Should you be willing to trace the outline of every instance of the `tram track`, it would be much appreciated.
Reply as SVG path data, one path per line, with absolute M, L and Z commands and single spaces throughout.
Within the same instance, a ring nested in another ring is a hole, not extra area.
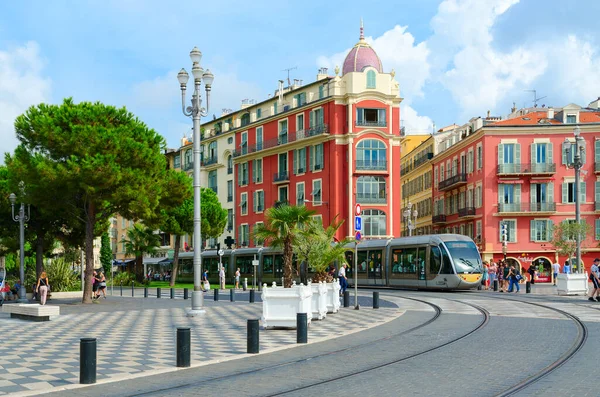
M 422 303 L 434 309 L 434 314 L 431 318 L 424 322 L 401 332 L 384 337 L 375 339 L 365 343 L 322 353 L 259 368 L 231 373 L 198 381 L 157 389 L 151 391 L 139 393 L 129 394 L 130 397 L 147 396 L 180 390 L 201 386 L 207 383 L 224 380 L 230 380 L 237 377 L 250 375 L 291 365 L 298 364 L 316 359 L 350 351 L 359 348 L 367 347 L 374 344 L 412 333 L 425 327 L 433 323 L 440 318 L 443 311 L 440 306 L 424 300 L 415 298 L 398 296 L 394 295 L 394 298 L 400 298 Z M 305 388 L 301 388 L 273 394 L 273 396 L 284 394 Z M 436 348 L 453 343 L 467 336 L 467 334 Z M 427 353 L 422 352 L 402 359 L 401 361 Z M 333 379 L 313 385 L 307 385 L 306 387 L 311 387 L 319 384 L 333 381 Z M 477 329 L 470 332 L 469 334 L 476 331 Z M 375 367 L 369 370 L 377 369 Z M 394 364 L 390 362 L 388 365 Z M 345 377 L 353 375 L 349 374 Z M 489 318 L 486 318 L 486 323 Z

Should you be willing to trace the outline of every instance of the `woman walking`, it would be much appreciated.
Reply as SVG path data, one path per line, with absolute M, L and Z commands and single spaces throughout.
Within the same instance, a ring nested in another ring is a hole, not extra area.
M 492 260 L 490 263 L 489 270 L 488 268 L 489 284 L 489 289 L 492 289 L 493 291 L 494 283 L 495 279 L 496 281 L 497 270 L 497 266 Z
M 498 282 L 499 284 L 500 292 L 504 292 L 504 269 L 505 271 L 504 263 L 503 261 L 499 261 L 499 265 L 497 273 Z
M 482 283 L 481 281 L 484 290 L 486 290 L 488 289 L 489 269 L 487 262 L 484 262 L 482 281 Z
M 235 273 L 235 289 L 239 289 L 240 273 L 240 268 L 237 268 L 236 272 Z
M 41 305 L 45 305 L 46 301 L 46 299 L 49 287 L 49 284 L 46 272 L 42 272 L 37 282 L 36 287 L 40 295 L 41 303 Z
M 104 273 L 101 271 L 98 276 L 98 288 L 96 294 L 96 298 L 97 300 L 100 296 L 100 292 L 102 292 L 104 299 L 106 299 L 106 279 Z

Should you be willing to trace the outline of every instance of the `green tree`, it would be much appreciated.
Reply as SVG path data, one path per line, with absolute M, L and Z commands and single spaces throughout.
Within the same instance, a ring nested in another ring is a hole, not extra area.
M 580 223 L 563 221 L 555 225 L 552 230 L 552 238 L 551 243 L 559 255 L 565 256 L 570 259 L 575 256 L 577 246 L 576 239 L 577 234 L 579 234 L 582 247 L 585 245 L 586 238 L 591 229 L 590 225 L 584 221 Z M 576 264 L 573 260 L 574 266 L 573 271 L 577 268 L 579 264 Z
M 220 202 L 219 202 L 217 194 L 210 188 L 201 188 L 201 233 L 203 239 L 216 238 L 222 234 L 227 224 L 227 210 L 223 208 Z
M 283 253 L 284 287 L 289 288 L 292 284 L 292 269 L 293 245 L 307 223 L 316 211 L 309 210 L 304 206 L 292 206 L 284 204 L 277 207 L 272 207 L 266 210 L 265 223 L 257 226 L 253 233 L 254 238 L 263 241 L 268 245 L 278 248 L 283 248 Z
M 107 274 L 111 271 L 111 268 L 113 260 L 113 254 L 112 250 L 110 237 L 107 231 L 102 234 L 101 240 L 100 261 L 104 270 L 104 273 Z
M 152 229 L 140 223 L 135 223 L 132 228 L 127 229 L 127 237 L 120 241 L 125 243 L 125 251 L 126 255 L 131 255 L 135 256 L 135 266 L 134 271 L 137 281 L 142 282 L 144 278 L 143 258 L 145 254 L 151 254 L 155 253 L 157 248 L 160 244 L 160 238 Z
M 83 303 L 91 303 L 93 267 L 93 239 L 98 236 L 107 228 L 97 228 L 98 224 L 104 226 L 112 214 L 117 213 L 134 220 L 155 218 L 161 198 L 165 198 L 169 192 L 164 190 L 173 179 L 170 174 L 178 171 L 167 171 L 165 158 L 161 152 L 165 146 L 163 138 L 124 108 L 117 108 L 99 103 L 82 102 L 76 105 L 70 97 L 60 105 L 41 104 L 31 108 L 15 120 L 15 130 L 20 143 L 11 160 L 20 177 L 31 192 L 31 203 L 41 207 L 67 211 L 69 215 L 68 222 L 63 228 L 68 231 L 84 230 L 86 259 Z M 176 202 L 176 197 L 169 197 L 169 201 Z M 49 198 L 53 200 L 51 208 L 48 204 Z M 46 196 L 41 194 L 46 188 Z

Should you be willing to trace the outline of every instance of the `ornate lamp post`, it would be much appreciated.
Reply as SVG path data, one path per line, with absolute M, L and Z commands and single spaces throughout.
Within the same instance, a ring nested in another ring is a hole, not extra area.
M 200 118 L 208 114 L 211 87 L 214 79 L 213 74 L 207 69 L 205 72 L 200 65 L 202 54 L 198 48 L 194 47 L 190 53 L 190 57 L 193 63 L 192 72 L 194 79 L 194 90 L 191 101 L 191 106 L 185 107 L 186 92 L 186 88 L 189 76 L 185 69 L 181 69 L 177 76 L 180 86 L 182 94 L 182 111 L 185 116 L 192 117 L 193 121 L 193 180 L 194 202 L 194 232 L 193 236 L 194 254 L 193 258 L 194 280 L 194 289 L 192 295 L 192 307 L 187 316 L 192 316 L 204 313 L 203 304 L 203 295 L 201 285 L 202 262 L 201 255 L 201 248 L 202 244 L 201 235 L 201 201 L 200 178 L 200 143 L 201 139 L 200 132 Z M 200 86 L 202 81 L 204 82 L 206 94 L 206 108 L 201 108 L 202 101 L 200 95 Z
M 412 232 L 416 227 L 418 212 L 415 207 L 413 210 L 413 203 L 409 202 L 403 214 L 408 231 L 408 236 L 412 236 Z
M 23 202 L 21 202 L 18 215 L 15 216 L 15 205 L 17 197 L 14 193 L 10 193 L 9 198 L 11 204 L 13 221 L 19 222 L 20 230 L 20 287 L 18 291 L 19 298 L 17 302 L 24 303 L 28 302 L 26 295 L 24 263 L 24 223 L 30 219 L 30 209 L 28 205 L 27 215 L 25 215 L 25 206 Z M 22 180 L 19 184 L 21 195 L 24 196 L 24 183 Z
M 567 151 L 567 167 L 575 170 L 575 184 L 574 188 L 576 223 L 578 228 L 581 226 L 580 211 L 580 172 L 584 162 L 585 156 L 584 138 L 580 136 L 581 131 L 579 126 L 575 126 L 574 132 L 575 142 L 570 143 L 571 147 Z M 579 274 L 584 272 L 583 266 L 581 264 L 581 235 L 580 230 L 577 228 L 576 239 L 576 264 Z M 569 143 L 568 138 L 564 142 Z M 571 157 L 571 153 L 573 153 L 572 159 Z

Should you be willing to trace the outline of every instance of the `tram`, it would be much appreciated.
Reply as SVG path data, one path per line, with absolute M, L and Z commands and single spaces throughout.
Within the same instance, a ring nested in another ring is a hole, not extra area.
M 462 290 L 475 288 L 480 284 L 482 275 L 482 260 L 475 243 L 467 236 L 455 234 L 435 234 L 400 238 L 367 240 L 359 243 L 356 248 L 354 243 L 347 244 L 346 259 L 349 265 L 347 275 L 351 285 L 354 280 L 355 256 L 356 251 L 357 282 L 359 286 L 382 286 L 396 288 L 449 290 Z M 240 267 L 241 279 L 247 278 L 250 286 L 255 275 L 258 284 L 275 282 L 280 285 L 283 275 L 283 258 L 281 250 L 268 247 L 225 249 L 221 259 L 216 250 L 206 250 L 202 252 L 203 269 L 208 269 L 210 282 L 218 282 L 218 271 L 220 259 L 225 267 L 228 283 L 233 279 L 236 269 Z M 184 252 L 179 255 L 181 262 L 180 268 L 185 273 L 192 273 L 193 252 Z M 255 270 L 252 260 L 258 260 L 258 265 Z M 308 279 L 313 272 L 309 264 Z

